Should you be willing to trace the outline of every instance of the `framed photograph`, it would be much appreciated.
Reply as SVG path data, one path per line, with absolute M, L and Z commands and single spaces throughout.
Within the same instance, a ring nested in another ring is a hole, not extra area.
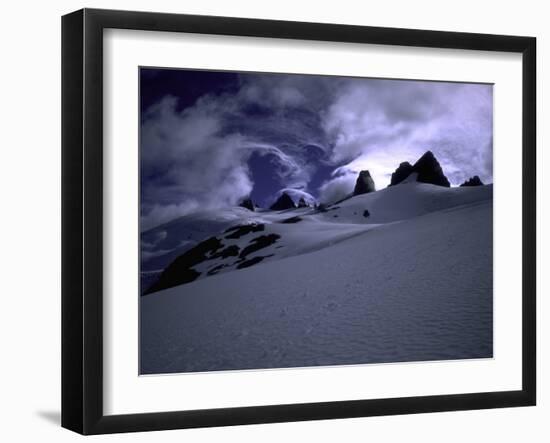
M 62 17 L 63 255 L 62 333 L 62 426 L 83 434 L 93 434 L 536 405 L 536 332 L 535 38 L 251 19 L 84 9 Z

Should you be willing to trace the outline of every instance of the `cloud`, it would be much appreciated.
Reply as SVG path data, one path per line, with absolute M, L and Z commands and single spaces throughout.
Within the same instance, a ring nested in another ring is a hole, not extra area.
M 325 182 L 320 188 L 320 192 L 319 201 L 326 203 L 333 203 L 340 200 L 349 195 L 350 195 L 354 188 L 357 177 L 357 174 L 350 171 L 336 176 Z
M 269 156 L 273 159 L 272 164 L 272 171 L 276 173 L 281 181 L 289 184 L 289 186 L 298 187 L 305 187 L 309 179 L 309 177 L 307 165 L 300 161 L 298 157 L 284 152 L 284 150 L 279 148 L 275 145 L 268 144 L 260 142 L 248 141 L 242 144 L 242 148 L 255 153 L 261 156 Z
M 342 89 L 341 93 L 329 108 L 324 119 L 324 129 L 335 141 L 332 156 L 334 162 L 345 161 L 349 170 L 369 169 L 379 188 L 388 185 L 391 173 L 401 161 L 413 162 L 427 150 L 432 150 L 440 162 L 451 183 L 457 184 L 469 176 L 478 174 L 486 181 L 492 181 L 492 89 L 490 85 L 410 81 L 373 80 L 366 81 L 350 80 Z
M 148 111 L 144 117 L 141 129 L 142 164 L 141 173 L 141 192 L 142 210 L 141 225 L 144 230 L 183 214 L 199 209 L 207 209 L 236 203 L 241 198 L 249 194 L 252 188 L 246 160 L 249 153 L 243 148 L 249 141 L 239 134 L 219 136 L 222 124 L 219 116 L 209 111 L 209 106 L 201 106 L 181 112 L 176 112 L 176 100 L 172 97 L 167 97 Z
M 415 162 L 428 148 L 434 152 L 451 183 L 456 185 L 476 173 L 485 182 L 492 182 L 492 89 L 489 85 L 294 75 L 240 74 L 234 87 L 205 93 L 191 105 L 180 109 L 179 97 L 165 96 L 143 112 L 141 120 L 141 225 L 143 230 L 196 210 L 217 208 L 234 204 L 254 191 L 263 193 L 263 201 L 272 200 L 281 189 L 296 189 L 313 195 L 322 201 L 334 201 L 351 193 L 359 170 L 369 169 L 378 190 L 389 184 L 391 174 L 402 161 Z M 253 156 L 266 160 L 251 170 Z
M 166 96 L 143 113 L 141 127 L 141 229 L 145 230 L 174 218 L 199 209 L 211 209 L 235 204 L 251 193 L 253 187 L 252 176 L 248 163 L 253 154 L 269 158 L 269 174 L 275 176 L 281 187 L 306 189 L 316 168 L 310 161 L 312 156 L 323 157 L 328 151 L 318 111 L 324 98 L 308 99 L 305 94 L 314 92 L 312 87 L 300 77 L 243 75 L 238 90 L 219 94 L 205 94 L 192 105 L 182 110 L 178 109 L 178 97 Z

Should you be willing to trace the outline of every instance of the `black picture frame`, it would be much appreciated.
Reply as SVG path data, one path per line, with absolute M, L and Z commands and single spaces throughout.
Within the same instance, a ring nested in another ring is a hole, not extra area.
M 526 37 L 402 29 L 157 13 L 83 9 L 64 16 L 62 20 L 62 426 L 82 434 L 95 434 L 294 421 L 494 408 L 536 405 L 536 38 Z M 105 415 L 103 411 L 102 273 L 103 261 L 103 186 L 102 181 L 103 139 L 103 30 L 108 28 L 292 39 L 507 52 L 522 54 L 523 79 L 522 116 L 522 222 L 522 389 L 515 391 L 475 393 L 314 403 L 118 415 Z

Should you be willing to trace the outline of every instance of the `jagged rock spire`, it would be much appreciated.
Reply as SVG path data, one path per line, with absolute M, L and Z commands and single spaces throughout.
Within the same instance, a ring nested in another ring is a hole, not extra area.
M 418 173 L 417 181 L 446 187 L 450 187 L 450 183 L 444 174 L 442 169 L 439 163 L 431 151 L 427 151 L 415 164 L 413 167 L 414 172 Z
M 480 186 L 482 186 L 484 185 L 479 176 L 475 175 L 460 185 L 460 187 Z
M 281 195 L 270 208 L 272 210 L 283 210 L 296 208 L 296 206 L 294 202 L 290 196 L 285 192 L 281 194 Z
M 247 199 L 243 199 L 240 203 L 239 206 L 247 209 L 251 211 L 255 211 L 255 206 L 251 198 L 245 198 Z
M 369 170 L 364 170 L 359 173 L 353 193 L 354 196 L 368 193 L 376 191 L 374 181 L 371 176 Z
M 408 162 L 401 163 L 397 170 L 392 174 L 390 186 L 398 184 L 402 182 L 412 173 L 417 173 L 417 182 L 427 183 L 446 187 L 450 187 L 450 183 L 444 174 L 442 169 L 439 163 L 431 151 L 428 151 L 422 155 L 415 164 L 411 166 Z
M 392 173 L 391 179 L 390 186 L 396 185 L 400 183 L 406 179 L 413 171 L 413 166 L 408 162 L 402 162 L 399 166 L 394 173 Z

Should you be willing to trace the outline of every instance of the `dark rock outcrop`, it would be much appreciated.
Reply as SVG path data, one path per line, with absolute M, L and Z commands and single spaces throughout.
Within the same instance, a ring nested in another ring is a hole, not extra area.
M 360 172 L 360 173 L 357 179 L 355 187 L 353 193 L 354 196 L 368 193 L 376 191 L 374 181 L 371 176 L 369 170 L 364 170 Z
M 150 294 L 158 291 L 194 281 L 202 274 L 192 267 L 209 259 L 208 255 L 212 255 L 224 247 L 223 243 L 216 237 L 211 237 L 197 245 L 175 259 L 160 275 L 157 281 L 146 290 L 144 295 Z
M 276 210 L 281 211 L 279 210 L 295 209 L 296 207 L 295 203 L 294 202 L 290 196 L 286 193 L 282 193 L 280 197 L 277 200 L 270 208 L 272 210 Z
M 306 202 L 303 197 L 301 197 L 298 204 L 298 208 L 304 208 L 309 206 Z
M 292 224 L 300 222 L 303 220 L 302 218 L 298 216 L 294 216 L 283 220 L 279 223 L 286 224 Z
M 419 182 L 432 184 L 446 187 L 450 187 L 450 183 L 444 174 L 442 169 L 439 163 L 431 151 L 427 151 L 415 164 L 413 167 L 414 172 L 418 173 L 417 181 Z
M 412 167 L 408 162 L 401 163 L 397 170 L 392 174 L 390 186 L 398 184 L 405 180 L 411 173 L 417 173 L 417 181 L 445 187 L 450 187 L 450 183 L 444 174 L 442 169 L 439 163 L 431 151 L 427 151 Z
M 252 253 L 265 248 L 275 243 L 281 236 L 277 234 L 271 233 L 273 234 L 263 235 L 255 238 L 250 241 L 249 245 L 243 248 L 239 256 L 242 259 L 246 259 L 248 255 Z
M 316 207 L 316 210 L 319 212 L 323 212 L 323 213 L 328 211 L 327 205 L 323 203 L 319 203 Z
M 480 186 L 482 186 L 484 185 L 479 176 L 475 175 L 460 185 L 460 187 Z
M 363 215 L 366 219 L 367 218 L 370 216 L 370 213 L 366 208 L 363 213 Z
M 211 276 L 216 274 L 224 268 L 228 266 L 227 264 L 220 264 L 210 269 L 207 273 L 207 275 Z
M 402 162 L 399 166 L 394 173 L 392 173 L 391 179 L 390 186 L 396 185 L 400 183 L 406 179 L 413 171 L 413 166 L 408 162 Z
M 239 206 L 247 209 L 251 211 L 255 211 L 255 206 L 252 200 L 253 199 L 247 198 L 240 202 Z
M 223 259 L 230 257 L 238 256 L 240 251 L 240 250 L 239 246 L 235 245 L 231 245 L 220 251 L 213 254 L 208 257 L 208 260 Z
M 250 224 L 248 225 L 240 225 L 232 227 L 227 229 L 224 233 L 231 233 L 225 236 L 226 239 L 238 239 L 243 236 L 247 235 L 253 232 L 259 232 L 265 229 L 265 224 Z

